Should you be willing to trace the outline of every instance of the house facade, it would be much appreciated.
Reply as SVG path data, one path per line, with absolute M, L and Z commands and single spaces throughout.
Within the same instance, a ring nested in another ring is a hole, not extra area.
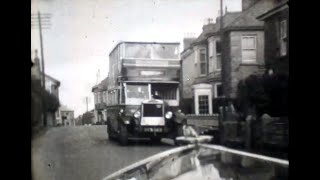
M 213 114 L 212 103 L 213 98 L 217 95 L 217 91 L 216 87 L 221 84 L 220 77 L 220 73 L 216 71 L 216 67 L 217 63 L 214 63 L 216 57 L 213 57 L 213 50 L 212 41 L 214 41 L 213 36 L 208 40 L 207 34 L 215 29 L 215 24 L 209 22 L 209 23 L 203 26 L 203 31 L 198 38 L 193 38 L 192 43 L 187 43 L 192 39 L 184 39 L 184 49 L 181 55 L 181 85 L 182 103 L 181 101 L 183 111 L 188 114 Z
M 42 86 L 42 82 L 43 74 L 41 71 L 40 64 L 40 60 L 37 53 L 37 50 L 35 50 L 35 56 L 33 60 L 33 66 L 31 69 L 31 78 L 34 83 L 33 85 L 38 86 Z M 57 98 L 58 102 L 59 100 L 59 88 L 61 84 L 60 81 L 46 74 L 45 75 L 45 90 Z M 58 109 L 55 113 L 49 112 L 47 112 L 47 125 L 50 126 L 56 126 L 58 123 L 59 119 L 60 118 L 56 116 L 59 115 Z
M 94 102 L 95 106 L 94 111 L 94 116 L 93 123 L 103 123 L 106 121 L 107 113 L 106 109 L 107 97 L 107 87 L 108 77 L 103 80 L 97 85 L 92 88 L 92 91 L 94 95 Z
M 227 98 L 236 98 L 237 92 L 237 87 L 240 80 L 244 79 L 253 74 L 262 74 L 266 71 L 265 64 L 271 65 L 265 61 L 265 53 L 267 53 L 267 49 L 273 47 L 271 44 L 265 44 L 265 22 L 256 18 L 266 12 L 274 6 L 275 2 L 272 0 L 242 0 L 242 12 L 224 12 L 222 19 L 222 23 L 223 27 L 220 27 L 221 23 L 221 17 L 217 17 L 215 23 L 210 22 L 203 26 L 203 32 L 191 43 L 187 42 L 181 55 L 182 62 L 181 83 L 181 92 L 184 103 L 183 110 L 189 114 L 207 114 L 218 113 L 218 108 L 214 99 Z M 275 59 L 273 56 L 267 59 Z M 269 46 L 266 50 L 264 46 Z M 273 53 L 268 53 L 270 57 Z
M 221 78 L 222 62 L 222 53 L 220 27 L 220 23 L 212 23 L 209 18 L 208 24 L 203 26 L 203 32 L 197 38 L 193 39 L 192 43 L 185 43 L 186 39 L 184 41 L 184 45 L 184 50 L 181 54 L 182 71 L 181 72 L 181 92 L 183 101 L 182 103 L 184 112 L 188 114 L 194 114 L 198 115 L 203 114 L 211 114 L 218 113 L 218 108 L 215 104 L 215 101 L 223 97 L 224 97 Z M 228 24 L 238 16 L 241 12 L 231 12 L 224 15 L 225 20 L 224 25 Z M 219 22 L 219 18 L 217 18 L 215 22 Z
M 48 92 L 57 98 L 58 102 L 59 100 L 59 93 L 60 81 L 59 81 L 52 77 L 46 74 L 45 77 L 45 88 L 47 92 Z M 57 116 L 59 112 L 59 111 L 58 109 L 55 113 L 47 112 L 47 125 L 50 126 L 56 126 L 58 124 L 59 118 Z
M 271 111 L 274 116 L 288 116 L 289 111 L 288 107 L 289 75 L 289 11 L 288 0 L 273 0 L 273 6 L 262 14 L 256 18 L 265 23 L 265 61 L 266 67 L 269 73 L 269 77 L 273 80 L 273 84 L 270 84 L 272 91 L 270 91 L 272 98 L 273 98 L 271 107 Z
M 266 12 L 257 17 L 257 19 L 264 22 L 265 26 L 265 60 L 266 68 L 272 70 L 276 74 L 281 73 L 289 75 L 289 11 L 288 0 L 273 0 L 274 6 Z
M 57 121 L 57 125 L 68 126 L 75 126 L 76 124 L 74 116 L 74 110 L 71 109 L 64 105 L 62 105 L 59 109 L 57 113 L 56 112 Z
M 190 46 L 191 42 L 192 42 L 197 38 L 185 38 L 183 44 L 184 42 L 184 49 L 182 53 L 181 54 L 181 66 L 180 77 L 181 75 L 180 82 L 180 93 L 181 95 L 180 104 L 184 112 L 188 114 L 192 114 L 194 111 L 194 106 L 193 97 L 192 86 L 195 79 L 197 73 L 194 69 L 195 55 L 195 53 L 192 46 Z
M 45 88 L 49 93 L 53 95 L 59 99 L 59 89 L 61 82 L 56 79 L 46 74 L 45 77 Z
M 264 55 L 265 51 L 264 36 L 264 22 L 257 20 L 257 16 L 264 12 L 268 9 L 273 6 L 273 2 L 269 0 L 259 0 L 253 1 L 243 0 L 244 4 L 246 4 L 240 15 L 222 29 L 222 76 L 222 80 L 224 95 L 228 98 L 236 98 L 237 92 L 237 87 L 240 80 L 244 79 L 253 74 L 263 74 L 265 71 L 265 66 Z

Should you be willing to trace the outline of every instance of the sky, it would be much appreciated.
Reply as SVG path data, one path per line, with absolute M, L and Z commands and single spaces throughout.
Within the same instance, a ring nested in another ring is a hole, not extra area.
M 31 15 L 38 12 L 51 14 L 49 29 L 43 29 L 43 46 L 45 66 L 45 72 L 61 82 L 59 93 L 60 103 L 74 110 L 76 117 L 86 112 L 86 104 L 85 97 L 89 97 L 89 101 L 88 110 L 94 109 L 92 87 L 108 76 L 108 68 L 109 53 L 119 41 L 174 42 L 181 42 L 180 51 L 182 51 L 183 43 L 182 45 L 183 38 L 189 34 L 197 36 L 201 33 L 206 18 L 216 18 L 220 7 L 220 0 L 31 0 Z M 40 41 L 38 28 L 34 27 L 31 31 L 31 57 L 35 56 L 34 50 L 38 49 L 40 53 Z M 228 7 L 228 11 L 241 11 L 241 0 L 224 0 L 224 5 Z

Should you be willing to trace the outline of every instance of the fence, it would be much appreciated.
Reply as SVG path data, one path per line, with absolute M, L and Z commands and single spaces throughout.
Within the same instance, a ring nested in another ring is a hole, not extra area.
M 188 114 L 187 116 L 186 114 L 187 122 L 190 126 L 191 125 L 199 127 L 216 128 L 218 128 L 219 124 L 219 114 L 202 114 L 198 115 L 192 114 Z

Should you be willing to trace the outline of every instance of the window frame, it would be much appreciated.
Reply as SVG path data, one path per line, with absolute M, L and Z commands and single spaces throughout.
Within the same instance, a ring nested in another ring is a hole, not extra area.
M 211 59 L 214 55 L 214 50 L 213 52 L 214 46 L 214 42 L 213 41 L 209 41 L 208 48 L 209 59 L 210 57 Z
M 219 85 L 222 86 L 222 83 L 215 83 L 214 86 L 214 98 L 220 98 L 224 96 L 222 95 L 223 96 L 218 96 L 218 87 Z M 223 95 L 223 92 L 222 93 Z
M 98 104 L 98 96 L 97 92 L 94 92 L 94 100 L 95 102 L 93 103 Z
M 215 39 L 211 38 L 209 38 L 208 41 L 208 72 L 207 72 L 208 74 L 214 72 L 215 70 L 215 52 L 216 54 L 215 49 Z
M 221 53 L 222 54 L 221 50 L 222 52 L 221 41 L 220 40 L 216 40 L 215 43 L 215 50 L 216 54 L 215 61 L 215 71 L 221 71 L 222 61 L 221 63 L 222 57 Z M 220 43 L 220 51 L 218 54 L 217 47 L 218 47 L 217 44 Z M 220 68 L 216 68 L 218 67 L 218 57 L 220 57 Z
M 210 114 L 214 113 L 212 111 L 212 100 L 213 98 L 212 87 L 213 89 L 212 85 L 206 84 L 205 86 L 199 85 L 195 85 L 193 86 L 194 90 L 193 95 L 194 102 L 194 106 L 195 114 L 199 115 L 199 96 L 205 95 L 209 97 L 208 102 L 209 110 L 209 114 Z
M 284 19 L 280 21 L 280 38 L 283 39 L 287 38 L 287 21 L 288 20 Z M 283 30 L 281 29 L 284 28 Z
M 199 75 L 202 76 L 206 76 L 208 72 L 207 71 L 207 50 L 205 48 L 201 48 L 200 50 L 199 48 Z M 201 65 L 204 64 L 205 66 L 205 71 L 203 74 L 201 70 Z M 203 51 L 204 53 L 204 59 L 205 60 L 201 61 L 201 55 Z
M 209 101 L 209 97 L 210 99 L 209 95 L 208 95 L 202 94 L 204 95 L 198 95 L 198 113 L 202 115 L 205 114 L 209 114 L 210 112 L 209 107 L 210 109 Z M 201 113 L 201 102 L 200 104 L 201 100 L 201 97 L 206 97 L 207 104 L 206 102 L 207 108 L 206 107 L 207 112 L 205 113 Z
M 288 29 L 287 25 L 287 21 L 286 19 L 282 19 L 281 21 L 280 19 L 279 28 L 279 33 L 280 49 L 279 47 L 280 51 L 280 56 L 286 56 L 287 54 L 287 27 Z
M 241 38 L 241 62 L 244 63 L 256 63 L 257 61 L 257 35 L 242 35 Z M 254 40 L 254 48 L 244 48 L 243 45 L 243 40 L 246 38 L 253 38 Z M 244 59 L 244 51 L 249 51 L 249 50 L 253 51 L 254 49 L 255 53 L 255 59 Z

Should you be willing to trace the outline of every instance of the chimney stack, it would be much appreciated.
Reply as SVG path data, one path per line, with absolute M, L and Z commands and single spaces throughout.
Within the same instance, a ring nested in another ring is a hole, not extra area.
M 191 43 L 195 40 L 196 40 L 195 34 L 193 33 L 185 33 L 185 36 L 183 40 L 183 46 L 184 50 L 190 47 Z

